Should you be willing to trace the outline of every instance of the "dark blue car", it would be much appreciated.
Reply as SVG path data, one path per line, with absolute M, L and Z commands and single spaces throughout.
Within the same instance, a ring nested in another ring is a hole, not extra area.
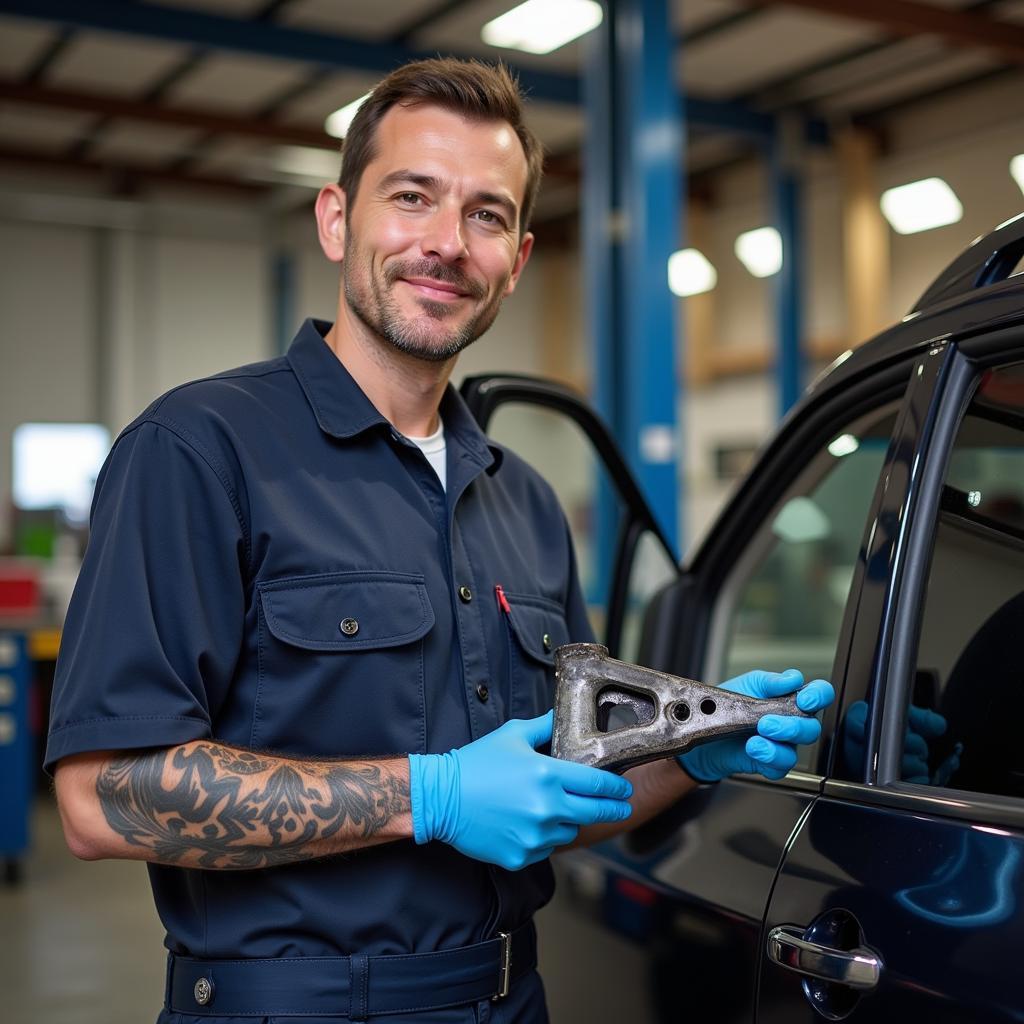
M 586 965 L 596 990 L 630 987 L 631 1021 L 789 1024 L 819 1020 L 957 1022 L 1024 1021 L 1024 764 L 1024 276 L 1014 276 L 1024 254 L 1024 216 L 980 239 L 939 277 L 904 321 L 841 359 L 809 389 L 765 448 L 696 554 L 682 567 L 669 566 L 660 533 L 616 451 L 589 410 L 558 386 L 514 377 L 470 378 L 463 389 L 484 425 L 530 402 L 545 407 L 545 416 L 568 415 L 595 444 L 621 499 L 620 550 L 611 567 L 605 642 L 621 658 L 697 679 L 722 680 L 756 666 L 830 677 L 840 696 L 825 715 L 822 739 L 780 783 L 740 776 L 700 789 L 658 820 L 599 850 L 561 857 L 566 896 L 598 923 L 577 932 L 573 958 Z M 606 928 L 642 952 L 640 974 L 619 971 Z

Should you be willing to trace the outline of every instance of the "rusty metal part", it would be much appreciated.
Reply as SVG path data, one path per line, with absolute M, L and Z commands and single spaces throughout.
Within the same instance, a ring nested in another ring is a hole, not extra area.
M 568 644 L 555 651 L 556 688 L 552 756 L 621 773 L 638 764 L 683 753 L 700 744 L 728 737 L 754 735 L 758 720 L 765 714 L 811 717 L 797 707 L 795 695 L 761 700 L 688 679 L 613 659 L 604 646 L 595 644 Z M 635 715 L 636 723 L 613 729 L 613 719 L 622 708 Z

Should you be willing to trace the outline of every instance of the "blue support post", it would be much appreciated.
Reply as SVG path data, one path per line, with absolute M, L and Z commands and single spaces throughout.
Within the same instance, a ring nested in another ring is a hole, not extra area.
M 582 88 L 586 125 L 583 147 L 582 215 L 581 234 L 586 303 L 586 324 L 592 352 L 592 395 L 596 408 L 619 440 L 623 435 L 623 417 L 619 390 L 621 345 L 615 340 L 622 335 L 621 306 L 616 294 L 620 253 L 617 238 L 619 222 L 613 127 L 617 119 L 613 78 L 614 54 L 614 21 L 606 15 L 600 28 L 584 37 L 585 56 Z M 612 573 L 619 509 L 614 492 L 604 474 L 599 474 L 594 493 L 594 562 L 587 584 L 587 603 L 602 608 L 606 603 Z
M 804 258 L 801 209 L 802 199 L 802 177 L 800 169 L 801 145 L 796 136 L 795 125 L 781 120 L 774 140 L 771 153 L 771 173 L 775 223 L 782 239 L 783 265 L 776 278 L 775 310 L 777 347 L 776 364 L 779 415 L 781 419 L 796 402 L 803 390 L 804 363 L 801 344 L 803 332 L 803 312 L 802 307 Z
M 587 123 L 584 158 L 583 237 L 589 329 L 594 353 L 594 394 L 599 410 L 608 421 L 670 542 L 678 551 L 680 492 L 676 455 L 678 450 L 675 300 L 667 285 L 667 261 L 679 241 L 683 135 L 681 109 L 674 80 L 672 39 L 667 0 L 606 0 L 603 25 L 589 37 L 583 92 Z M 606 593 L 614 549 L 617 510 L 607 487 L 597 493 L 595 582 L 590 598 L 597 599 Z
M 675 81 L 673 37 L 668 0 L 608 0 L 616 21 L 616 82 L 621 97 L 616 149 L 625 221 L 617 295 L 623 306 L 625 327 L 619 339 L 623 346 L 624 434 L 627 456 L 670 543 L 679 551 L 680 475 L 677 471 L 677 453 L 680 449 L 676 412 L 680 386 L 676 365 L 676 301 L 668 287 L 667 260 L 679 244 L 683 166 L 682 110 Z
M 584 170 L 584 238 L 590 328 L 595 352 L 595 395 L 669 540 L 679 547 L 676 402 L 677 398 L 675 301 L 667 286 L 667 261 L 679 238 L 682 129 L 672 64 L 673 58 L 667 0 L 606 0 L 604 23 L 591 41 L 584 90 L 588 126 Z M 599 549 L 611 548 L 609 536 L 599 534 Z M 599 510 L 599 527 L 607 516 Z

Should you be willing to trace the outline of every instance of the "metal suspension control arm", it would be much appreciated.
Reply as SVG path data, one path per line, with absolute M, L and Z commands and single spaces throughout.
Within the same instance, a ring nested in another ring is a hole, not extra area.
M 809 717 L 796 704 L 795 696 L 759 699 L 611 658 L 606 647 L 595 644 L 568 644 L 555 651 L 556 688 L 552 756 L 621 773 L 638 764 L 684 753 L 697 745 L 727 737 L 753 735 L 760 717 L 767 714 Z M 630 709 L 637 723 L 611 729 L 617 708 Z

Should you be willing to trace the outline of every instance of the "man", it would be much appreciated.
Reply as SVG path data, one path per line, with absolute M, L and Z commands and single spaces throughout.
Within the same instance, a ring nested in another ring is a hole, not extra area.
M 340 183 L 323 188 L 315 205 L 321 247 L 342 269 L 336 323 L 305 323 L 287 356 L 186 385 L 161 398 L 121 434 L 97 483 L 92 538 L 66 625 L 48 746 L 67 841 L 77 856 L 145 859 L 171 952 L 163 1022 L 268 1018 L 540 1021 L 546 1018 L 530 917 L 552 894 L 551 851 L 646 819 L 704 781 L 741 769 L 782 775 L 795 761 L 792 743 L 816 739 L 816 720 L 765 717 L 760 741 L 701 748 L 682 772 L 675 760 L 642 766 L 623 778 L 538 754 L 551 735 L 552 649 L 590 636 L 566 524 L 549 487 L 519 459 L 484 438 L 447 382 L 459 351 L 485 332 L 517 282 L 534 244 L 527 227 L 540 176 L 541 148 L 522 122 L 518 90 L 504 69 L 438 59 L 405 66 L 384 79 L 358 113 L 346 142 Z M 802 682 L 796 674 L 741 680 L 752 693 L 791 692 Z M 800 695 L 812 712 L 832 699 L 828 683 L 814 683 Z

